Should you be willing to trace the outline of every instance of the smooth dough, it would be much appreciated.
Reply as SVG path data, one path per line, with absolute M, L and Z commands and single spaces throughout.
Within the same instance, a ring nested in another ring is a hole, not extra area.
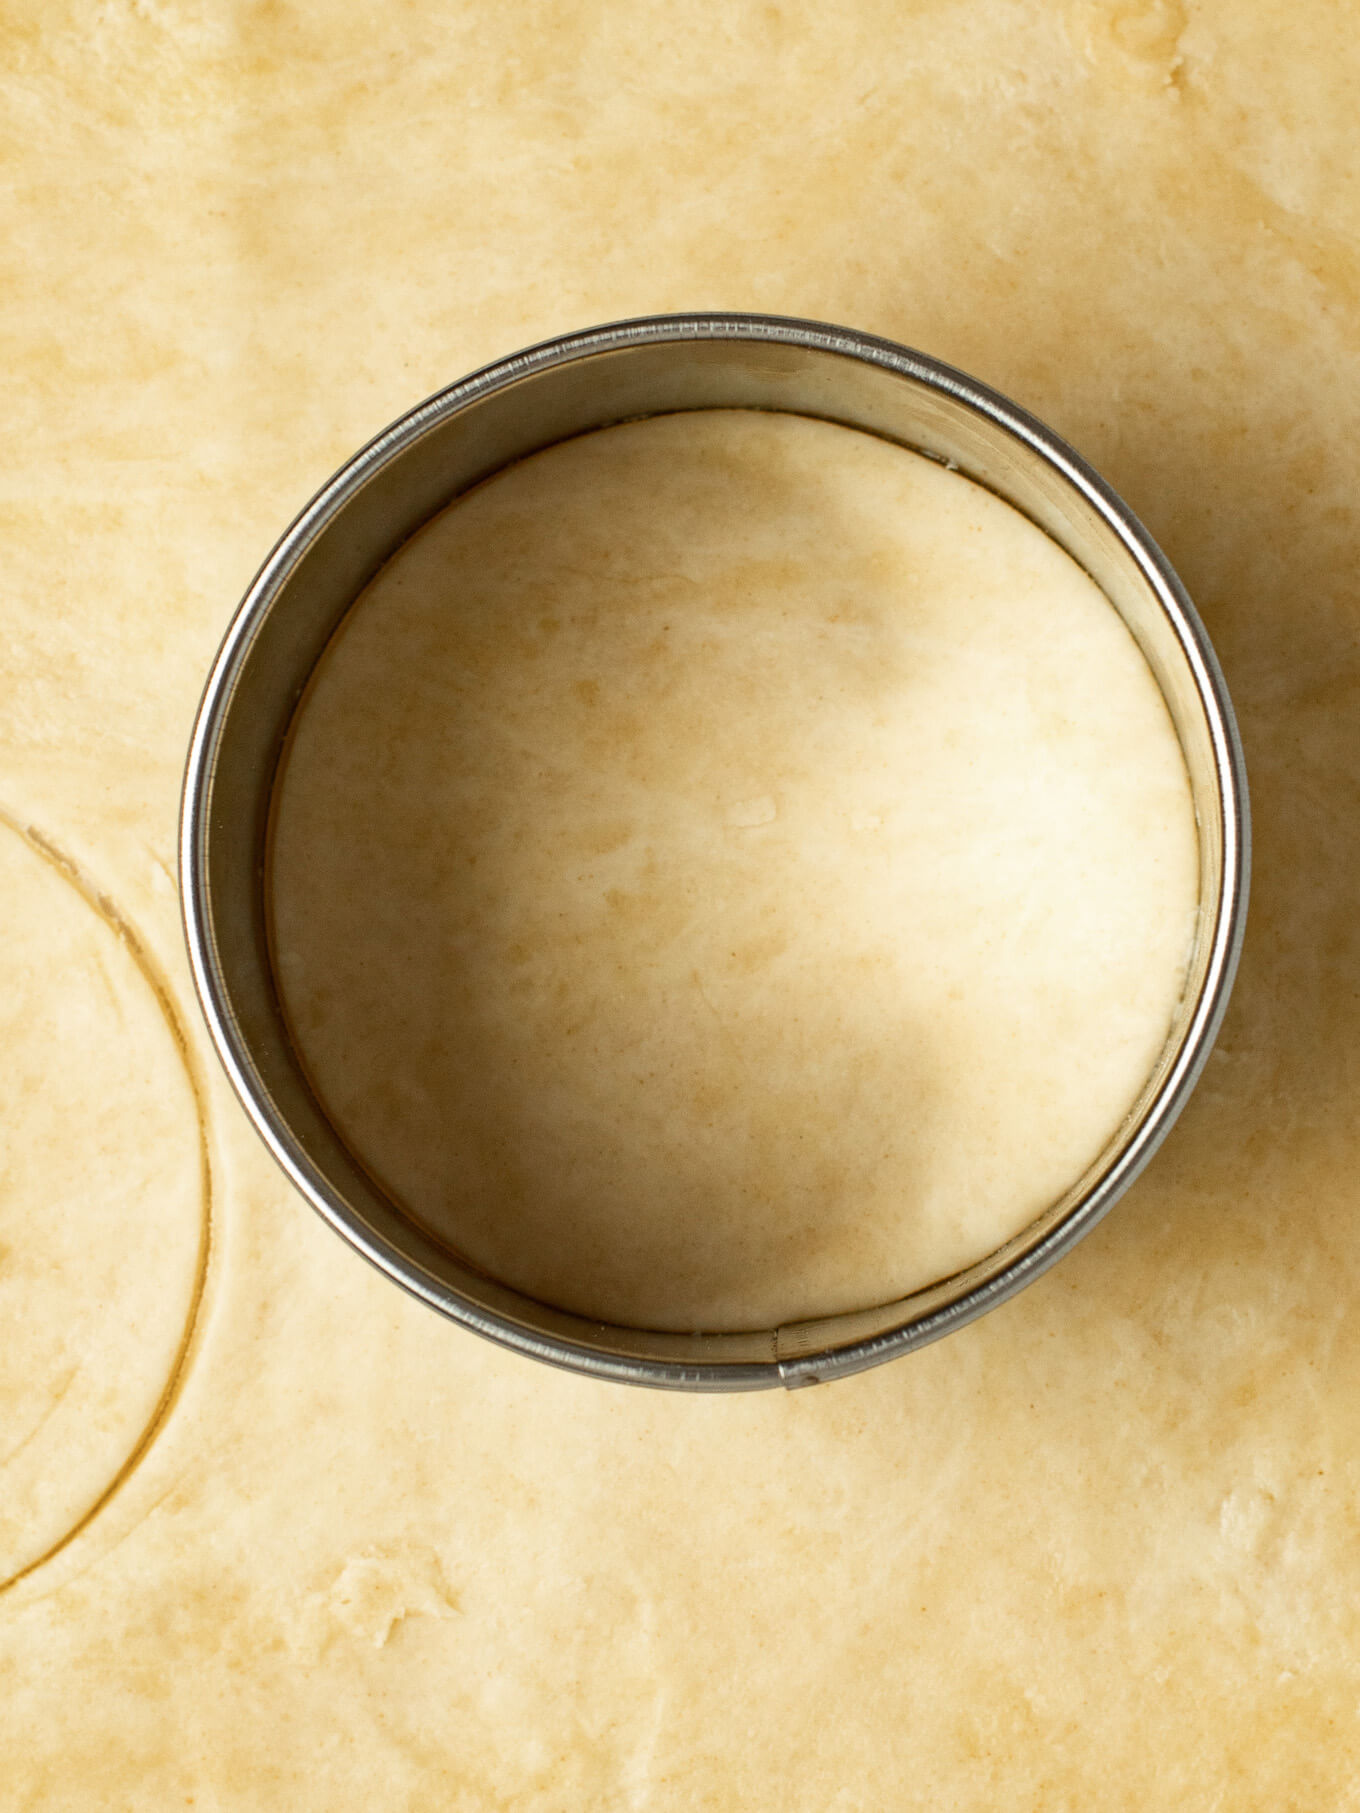
M 1352 1813 L 1360 1799 L 1360 913 L 1360 162 L 1355 155 L 1360 36 L 1342 0 L 835 0 L 835 4 L 434 0 L 0 0 L 1 381 L 0 806 L 62 847 L 115 901 L 179 1009 L 206 1105 L 216 1215 L 202 1311 L 177 1400 L 138 1465 L 74 1542 L 0 1597 L 0 1804 L 30 1813 L 184 1809 L 487 1813 Z M 1079 448 L 1149 524 L 1205 616 L 1240 716 L 1252 787 L 1255 868 L 1247 947 L 1227 1023 L 1195 1096 L 1146 1175 L 1071 1256 L 1001 1309 L 907 1360 L 831 1387 L 713 1399 L 608 1388 L 515 1358 L 450 1326 L 369 1269 L 298 1201 L 244 1121 L 196 1024 L 170 873 L 184 752 L 203 678 L 234 604 L 289 517 L 338 464 L 415 400 L 511 349 L 593 321 L 707 307 L 838 320 L 921 347 L 1011 394 Z M 136 1083 L 137 1019 L 120 1040 L 110 1012 L 96 1098 L 144 1104 L 148 1168 L 191 1111 Z M 58 1178 L 87 1122 L 74 1099 L 7 1114 L 0 1142 Z M 49 903 L 23 884 L 0 891 L 4 938 L 28 944 Z M 114 1313 L 90 1365 L 118 1402 L 132 1324 Z M 55 952 L 37 977 L 51 1006 L 82 998 Z M 83 1246 L 101 1251 L 101 1196 L 74 1194 Z M 4 1304 L 5 1348 L 35 1323 Z
M 870 436 L 796 416 L 720 410 L 655 418 L 568 441 L 499 475 L 450 507 L 388 562 L 326 650 L 297 716 L 276 792 L 272 870 L 275 963 L 296 1042 L 322 1100 L 360 1158 L 410 1212 L 482 1269 L 543 1301 L 617 1323 L 664 1328 L 753 1328 L 890 1301 L 978 1260 L 1020 1231 L 1093 1164 L 1151 1074 L 1180 995 L 1197 906 L 1197 846 L 1188 783 L 1169 716 L 1133 639 L 1090 579 L 1034 525 L 956 472 Z
M 174 1032 L 118 921 L 85 896 L 60 857 L 0 820 L 0 889 L 8 925 L 0 950 L 0 1123 L 7 1131 L 0 1155 L 0 1416 L 0 1586 L 59 1549 L 134 1461 L 173 1384 L 196 1302 L 206 1209 L 198 1112 Z

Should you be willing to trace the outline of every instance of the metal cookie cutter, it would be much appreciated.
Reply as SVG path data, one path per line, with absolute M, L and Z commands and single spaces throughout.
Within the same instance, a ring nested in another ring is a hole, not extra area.
M 523 1354 L 607 1380 L 715 1392 L 843 1377 L 926 1344 L 1001 1303 L 1048 1268 L 1094 1226 L 1146 1165 L 1189 1097 L 1223 1017 L 1244 932 L 1249 834 L 1246 774 L 1229 698 L 1208 637 L 1172 568 L 1132 512 L 1072 450 L 1023 410 L 957 371 L 886 340 L 814 322 L 757 316 L 708 314 L 634 320 L 564 336 L 486 367 L 421 404 L 360 451 L 307 506 L 269 556 L 234 617 L 208 679 L 189 750 L 182 808 L 181 869 L 186 934 L 195 983 L 219 1057 L 256 1128 L 294 1184 L 334 1228 L 398 1284 L 457 1322 Z M 899 1300 L 762 1332 L 660 1333 L 595 1322 L 534 1301 L 483 1276 L 429 1237 L 380 1192 L 346 1149 L 306 1084 L 280 1010 L 266 932 L 265 855 L 271 789 L 287 727 L 312 668 L 350 604 L 397 547 L 456 496 L 511 463 L 570 436 L 642 416 L 723 406 L 788 411 L 856 427 L 950 463 L 1030 517 L 1090 574 L 1129 627 L 1163 693 L 1185 756 L 1199 828 L 1201 913 L 1185 993 L 1168 1042 L 1136 1105 L 1093 1167 L 1023 1233 L 963 1272 Z

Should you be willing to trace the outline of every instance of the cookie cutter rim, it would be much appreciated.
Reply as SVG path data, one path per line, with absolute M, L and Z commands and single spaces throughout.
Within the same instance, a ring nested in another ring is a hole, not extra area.
M 591 1376 L 653 1387 L 714 1391 L 802 1385 L 847 1376 L 925 1345 L 1001 1304 L 1048 1269 L 1097 1223 L 1146 1166 L 1185 1104 L 1207 1059 L 1228 1003 L 1245 929 L 1251 832 L 1245 762 L 1227 689 L 1207 633 L 1170 564 L 1132 511 L 1072 449 L 1020 407 L 954 368 L 891 341 L 824 323 L 762 315 L 696 314 L 634 319 L 561 336 L 486 366 L 416 406 L 350 459 L 300 513 L 263 564 L 232 620 L 209 674 L 188 751 L 181 811 L 180 868 L 185 932 L 193 979 L 212 1041 L 251 1122 L 292 1182 L 333 1228 L 394 1282 L 460 1324 L 519 1353 Z M 297 698 L 334 627 L 383 560 L 451 499 L 505 465 L 574 434 L 651 414 L 710 407 L 777 408 L 855 426 L 947 462 L 1023 510 L 1088 570 L 1138 639 L 1170 708 L 1189 768 L 1201 851 L 1201 921 L 1180 1018 L 1140 1099 L 1099 1160 L 1029 1228 L 963 1272 L 891 1303 L 769 1330 L 678 1333 L 629 1329 L 561 1312 L 487 1278 L 427 1235 L 374 1185 L 323 1115 L 293 1054 L 275 992 L 264 898 L 269 802 L 278 758 Z

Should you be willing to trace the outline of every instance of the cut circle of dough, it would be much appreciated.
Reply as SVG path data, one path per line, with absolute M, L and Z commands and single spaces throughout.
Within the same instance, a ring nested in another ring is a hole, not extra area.
M 494 477 L 417 533 L 371 584 L 322 658 L 296 720 L 277 793 L 272 876 L 275 961 L 285 1008 L 317 1093 L 361 1160 L 415 1218 L 494 1277 L 580 1314 L 660 1328 L 755 1328 L 890 1301 L 984 1257 L 1058 1200 L 1100 1154 L 1154 1067 L 1180 994 L 1197 901 L 1197 842 L 1183 761 L 1163 699 L 1128 630 L 1088 575 L 1029 520 L 961 475 L 874 437 L 803 417 L 727 410 L 652 418 L 564 442 Z
M 130 932 L 111 909 L 100 907 L 61 858 L 0 822 L 0 895 L 7 903 L 7 932 L 0 951 L 0 1123 L 10 1130 L 0 1162 L 0 1428 L 0 1587 L 32 1569 L 78 1532 L 140 1457 L 167 1405 L 182 1363 L 201 1286 L 206 1234 L 202 1119 L 174 1027 Z

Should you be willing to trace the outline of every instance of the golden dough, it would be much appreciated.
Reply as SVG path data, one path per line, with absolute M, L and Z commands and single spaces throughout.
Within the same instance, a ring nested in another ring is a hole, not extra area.
M 1092 1165 L 1153 1070 L 1182 988 L 1197 902 L 1197 847 L 1188 785 L 1171 721 L 1133 639 L 1089 578 L 1030 522 L 955 472 L 870 436 L 795 416 L 720 411 L 658 418 L 567 441 L 482 485 L 424 528 L 373 581 L 324 655 L 298 714 L 277 789 L 272 875 L 276 967 L 295 1038 L 321 1098 L 361 1159 L 413 1214 L 482 1269 L 539 1299 L 608 1321 L 659 1328 L 754 1328 L 891 1301 L 980 1259 L 1020 1231 Z
M 1360 744 L 1360 287 L 1355 142 L 1360 41 L 1340 0 L 839 1 L 838 5 L 512 4 L 295 0 L 0 0 L 5 460 L 0 468 L 0 806 L 42 828 L 111 894 L 190 1023 L 172 870 L 179 778 L 198 691 L 232 606 L 288 517 L 345 457 L 416 399 L 519 344 L 630 313 L 717 306 L 836 319 L 922 347 L 998 386 L 1065 434 L 1140 512 L 1188 584 L 1221 654 L 1247 744 L 1256 837 L 1251 928 L 1231 1012 L 1201 1086 L 1149 1173 L 1069 1259 L 998 1312 L 903 1362 L 817 1390 L 710 1400 L 608 1388 L 514 1358 L 451 1327 L 371 1271 L 303 1206 L 258 1146 L 193 1022 L 189 1059 L 206 1086 L 217 1234 L 182 1392 L 140 1464 L 79 1537 L 0 1600 L 0 1802 L 37 1813 L 177 1807 L 648 1813 L 916 1813 L 1328 1813 L 1355 1803 L 1360 1734 L 1360 1135 Z
M 196 1106 L 175 1037 L 119 923 L 86 899 L 60 858 L 0 822 L 0 893 L 6 904 L 7 934 L 0 948 L 0 1122 L 7 1130 L 0 1172 L 0 1455 L 0 1583 L 9 1582 L 58 1548 L 97 1506 L 137 1454 L 173 1384 L 196 1299 L 205 1204 Z

